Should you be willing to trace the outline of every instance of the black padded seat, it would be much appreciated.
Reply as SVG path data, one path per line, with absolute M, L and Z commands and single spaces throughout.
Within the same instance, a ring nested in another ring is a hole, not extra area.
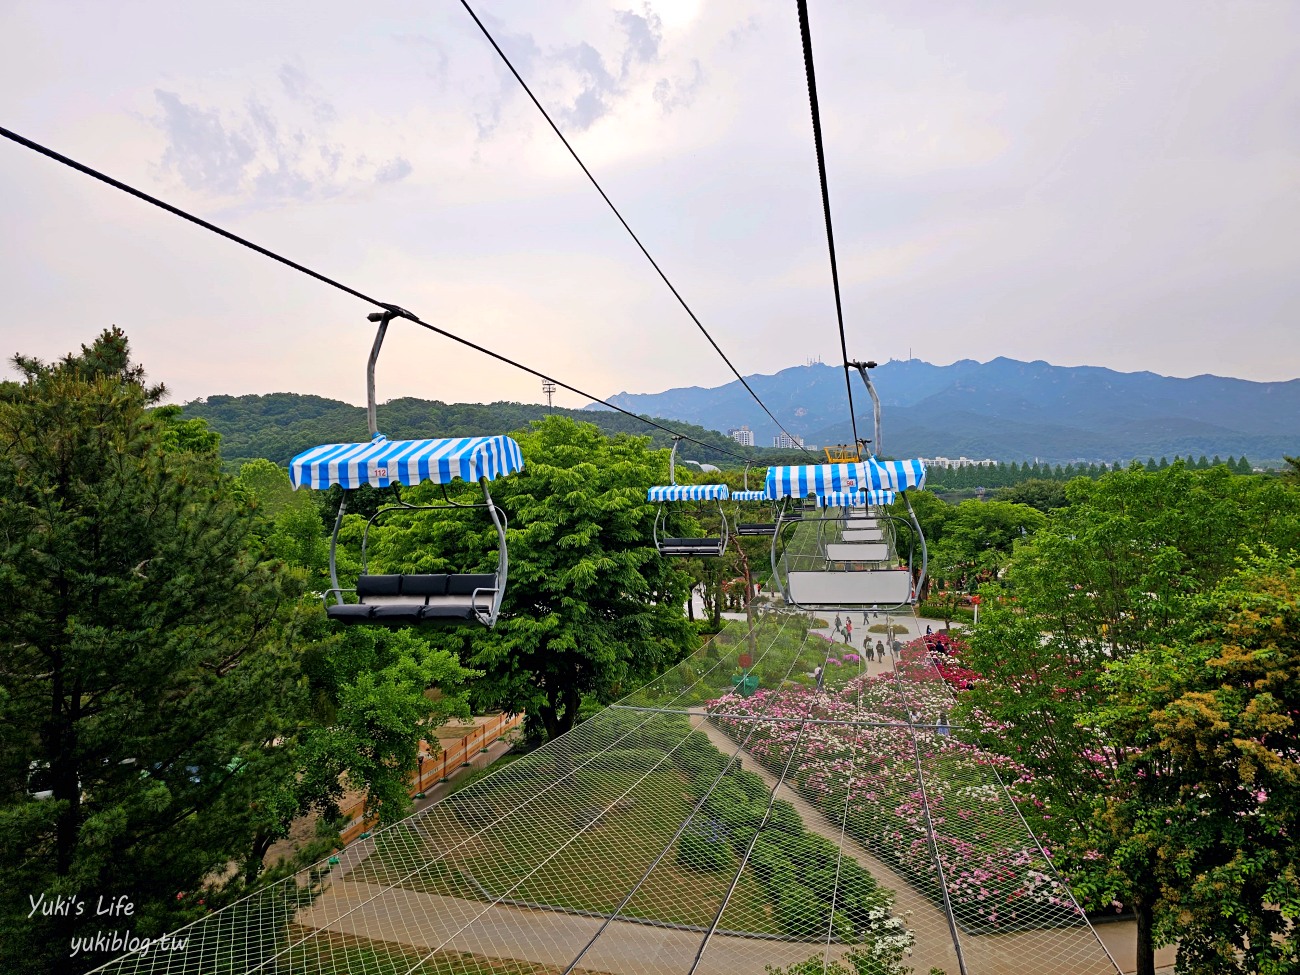
M 425 608 L 423 602 L 397 602 L 377 605 L 373 607 L 373 612 L 369 622 L 384 625 L 408 625 L 420 622 L 422 610 Z
M 393 626 L 415 625 L 424 622 L 458 622 L 480 618 L 476 608 L 488 612 L 498 589 L 496 575 L 489 573 L 470 573 L 458 575 L 438 574 L 381 575 L 360 575 L 357 584 L 358 603 L 326 606 L 329 618 L 345 624 L 365 623 Z
M 363 598 L 371 596 L 400 596 L 402 576 L 397 574 L 359 575 L 356 592 L 359 598 Z
M 663 555 L 694 556 L 719 556 L 722 539 L 718 538 L 667 538 L 659 540 L 659 550 Z
M 329 619 L 346 624 L 362 623 L 369 622 L 375 606 L 359 603 L 327 604 L 327 615 Z
M 775 534 L 775 523 L 742 523 L 737 525 L 737 534 L 744 536 L 771 535 Z
M 455 622 L 477 619 L 476 607 L 486 612 L 490 609 L 497 590 L 496 576 L 489 573 L 468 573 L 448 576 L 445 594 L 431 595 L 421 613 L 421 620 L 428 622 Z

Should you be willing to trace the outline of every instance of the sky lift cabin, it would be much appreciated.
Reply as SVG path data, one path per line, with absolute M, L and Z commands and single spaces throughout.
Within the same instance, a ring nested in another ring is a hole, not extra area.
M 649 487 L 646 500 L 658 503 L 652 531 L 654 544 L 660 555 L 668 557 L 719 557 L 724 554 L 729 537 L 729 526 L 721 502 L 730 498 L 729 487 L 724 484 L 702 485 L 677 485 L 675 479 L 675 457 L 681 437 L 675 437 L 670 458 L 670 484 Z M 720 522 L 720 530 L 717 536 L 695 537 L 675 537 L 667 535 L 674 506 L 686 502 L 703 502 L 714 501 Z
M 855 610 L 892 611 L 915 603 L 925 575 L 926 557 L 924 538 L 909 503 L 907 519 L 876 509 L 845 518 L 845 514 L 823 518 L 818 526 L 818 543 L 814 552 L 791 553 L 779 524 L 771 549 L 772 575 L 788 603 L 806 610 Z M 837 501 L 850 501 L 849 510 L 873 491 L 897 491 L 906 503 L 906 489 L 924 485 L 925 467 L 919 460 L 879 462 L 871 458 L 857 463 L 769 468 L 766 492 L 773 497 L 801 500 L 811 494 L 823 499 L 838 495 Z M 854 524 L 853 531 L 881 531 L 882 539 L 842 540 L 846 521 Z
M 396 628 L 426 624 L 457 625 L 473 623 L 494 627 L 507 584 L 508 562 L 505 513 L 491 500 L 489 481 L 523 469 L 522 453 L 518 443 L 508 436 L 392 441 L 377 432 L 374 369 L 389 322 L 395 317 L 412 317 L 397 306 L 386 306 L 386 311 L 368 316 L 379 325 L 367 366 L 368 419 L 372 440 L 362 444 L 330 444 L 309 449 L 291 459 L 289 470 L 292 486 L 325 490 L 338 484 L 344 492 L 330 540 L 329 561 L 331 588 L 325 595 L 328 618 L 343 624 L 372 624 Z M 381 517 L 394 512 L 466 510 L 483 509 L 491 520 L 498 537 L 498 562 L 493 572 L 374 574 L 367 572 L 369 530 Z M 367 522 L 362 539 L 360 572 L 353 590 L 339 586 L 336 555 L 338 539 L 347 505 L 347 492 L 366 485 L 376 488 L 414 486 L 426 481 L 444 486 L 456 479 L 480 485 L 484 501 L 472 504 L 450 501 L 437 505 L 412 505 L 398 500 L 379 509 Z M 355 593 L 358 602 L 346 602 L 344 593 Z

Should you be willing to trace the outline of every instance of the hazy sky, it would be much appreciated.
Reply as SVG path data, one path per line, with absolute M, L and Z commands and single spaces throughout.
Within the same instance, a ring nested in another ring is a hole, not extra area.
M 986 360 L 999 355 L 1185 376 L 1208 372 L 1266 381 L 1300 377 L 1300 2 L 1094 2 L 809 2 L 850 355 Z M 0 0 L 0 123 L 360 289 L 600 395 L 724 383 L 731 378 L 455 0 L 185 4 L 155 0 Z M 665 271 L 743 373 L 768 372 L 839 352 L 795 1 L 481 0 L 475 7 Z M 2 139 L 0 143 L 0 352 L 56 357 L 115 323 L 130 334 L 138 360 L 181 401 L 213 393 L 300 391 L 363 402 L 369 307 Z M 379 397 L 539 401 L 538 381 L 397 321 L 379 368 Z

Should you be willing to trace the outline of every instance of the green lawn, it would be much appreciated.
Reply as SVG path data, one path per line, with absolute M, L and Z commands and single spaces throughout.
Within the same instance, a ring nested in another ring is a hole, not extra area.
M 462 845 L 409 876 L 413 865 L 433 858 L 414 831 L 396 830 L 378 836 L 376 852 L 351 876 L 374 883 L 395 883 L 413 890 L 479 900 L 495 897 L 605 914 L 613 912 L 672 838 L 694 805 L 686 778 L 676 768 L 642 773 L 634 771 L 576 772 L 572 777 L 572 803 L 552 789 L 550 806 L 531 814 L 526 807 L 476 836 L 450 812 L 434 808 L 433 834 L 443 837 L 440 847 Z M 710 874 L 680 868 L 671 849 L 623 910 L 623 915 L 704 927 L 711 925 L 734 874 L 730 869 Z M 744 918 L 747 930 L 775 934 L 771 905 L 747 867 L 729 903 L 728 916 Z M 502 788 L 486 790 L 475 799 L 502 811 L 515 808 L 547 784 L 540 781 L 515 781 Z M 584 816 L 593 821 L 585 829 L 575 830 L 575 822 Z M 613 806 L 609 812 L 596 818 L 601 809 Z

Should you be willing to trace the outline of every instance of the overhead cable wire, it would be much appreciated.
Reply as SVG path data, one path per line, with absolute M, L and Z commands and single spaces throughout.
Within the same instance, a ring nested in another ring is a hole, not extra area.
M 386 303 L 281 255 L 49 148 L 24 137 L 4 127 L 0 127 L 0 135 L 12 141 L 230 240 L 345 293 L 406 319 L 430 331 L 532 375 L 676 437 L 744 462 L 749 459 L 723 447 L 704 442 L 621 407 L 523 364 L 515 360 L 425 321 L 414 314 L 393 304 Z
M 848 372 L 850 364 L 847 352 L 847 347 L 833 231 L 818 100 L 806 0 L 798 0 L 798 12 L 811 110 L 811 115 L 826 229 L 836 310 L 852 431 L 852 444 L 859 444 L 850 378 Z
M 779 421 L 728 358 L 643 244 L 545 109 L 467 1 L 461 0 L 462 4 L 488 41 L 579 166 L 626 231 L 697 327 L 751 396 L 792 443 L 797 443 L 806 454 L 811 454 Z

